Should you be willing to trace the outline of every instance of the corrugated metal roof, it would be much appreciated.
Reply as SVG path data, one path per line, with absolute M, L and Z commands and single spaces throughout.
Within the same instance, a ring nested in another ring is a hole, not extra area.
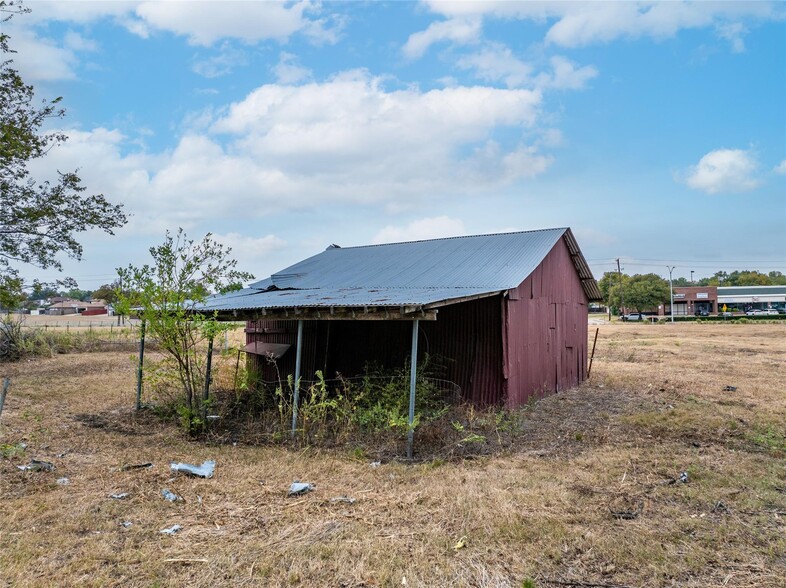
M 517 287 L 543 260 L 560 238 L 565 237 L 578 272 L 589 298 L 594 299 L 597 286 L 569 229 L 559 228 L 533 231 L 472 236 L 343 248 L 335 246 L 285 269 L 240 291 L 210 299 L 205 310 L 245 310 L 255 308 L 287 308 L 296 307 L 428 305 L 448 300 L 493 293 Z

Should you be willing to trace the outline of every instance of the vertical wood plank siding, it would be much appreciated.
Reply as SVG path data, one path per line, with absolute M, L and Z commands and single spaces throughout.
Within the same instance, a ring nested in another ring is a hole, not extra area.
M 577 385 L 586 378 L 587 356 L 587 334 L 588 302 L 564 241 L 560 240 L 545 259 L 519 287 L 512 291 L 503 304 L 503 316 L 506 347 L 504 371 L 507 375 L 504 393 L 506 405 L 510 407 L 520 406 L 533 396 L 538 397 L 548 393 L 570 388 Z
M 529 398 L 576 386 L 586 378 L 587 356 L 587 300 L 565 242 L 561 238 L 543 261 L 527 279 L 505 296 L 499 295 L 440 308 L 437 321 L 420 321 L 419 362 L 427 352 L 432 358 L 432 367 L 442 366 L 439 376 L 459 384 L 465 400 L 479 406 L 503 403 L 512 408 L 527 402 Z M 362 374 L 367 362 L 390 368 L 402 368 L 409 359 L 412 325 L 407 321 L 312 321 L 304 322 L 302 373 L 304 379 L 312 380 L 316 370 L 322 370 L 328 379 L 340 374 L 349 377 Z M 282 380 L 294 372 L 297 320 L 273 321 L 260 320 L 247 323 L 247 342 L 289 343 L 293 347 L 277 362 Z M 264 380 L 275 381 L 275 368 L 262 357 L 249 355 L 249 368 L 258 370 Z

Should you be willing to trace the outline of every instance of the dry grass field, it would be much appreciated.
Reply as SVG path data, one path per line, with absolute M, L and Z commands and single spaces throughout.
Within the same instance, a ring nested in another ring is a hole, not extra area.
M 786 587 L 786 324 L 694 324 L 640 325 L 602 325 L 591 378 L 582 387 L 552 396 L 523 409 L 516 444 L 503 454 L 460 459 L 422 459 L 413 465 L 391 460 L 373 468 L 361 451 L 192 441 L 174 424 L 161 422 L 148 412 L 133 413 L 134 368 L 128 353 L 83 353 L 0 366 L 13 382 L 0 423 L 0 586 L 381 586 L 772 587 Z M 172 476 L 169 461 L 200 463 L 210 458 L 218 462 L 214 479 Z M 315 491 L 300 497 L 285 496 L 293 479 L 315 483 Z M 54 462 L 55 472 L 20 471 L 33 458 Z M 170 504 L 160 494 L 167 487 L 185 500 Z M 159 531 L 176 523 L 184 528 L 172 537 Z M 124 469 L 123 465 L 153 462 L 151 469 Z M 131 493 L 126 500 L 113 500 L 111 493 Z M 677 480 L 686 471 L 687 484 Z

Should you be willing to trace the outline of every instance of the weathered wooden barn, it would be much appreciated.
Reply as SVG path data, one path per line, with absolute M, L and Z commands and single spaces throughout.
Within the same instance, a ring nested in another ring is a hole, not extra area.
M 329 378 L 339 373 L 347 377 L 362 373 L 368 361 L 387 367 L 403 367 L 412 355 L 421 358 L 426 353 L 440 358 L 445 378 L 459 385 L 464 399 L 480 406 L 500 403 L 513 408 L 534 397 L 576 386 L 586 377 L 588 302 L 602 299 L 598 287 L 570 229 L 553 229 L 343 248 L 335 246 L 237 292 L 212 298 L 205 307 L 228 319 L 247 320 L 247 350 L 252 367 L 263 372 L 272 368 L 265 355 L 274 356 L 281 375 L 298 374 L 309 380 L 318 369 Z

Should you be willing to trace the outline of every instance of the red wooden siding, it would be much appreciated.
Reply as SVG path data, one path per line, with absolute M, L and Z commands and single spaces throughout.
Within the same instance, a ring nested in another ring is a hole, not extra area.
M 502 305 L 504 326 L 503 342 L 504 346 L 505 401 L 508 407 L 520 406 L 530 398 L 576 386 L 586 378 L 587 354 L 587 299 L 564 241 L 560 240 L 545 259 L 528 278 L 505 299 Z

